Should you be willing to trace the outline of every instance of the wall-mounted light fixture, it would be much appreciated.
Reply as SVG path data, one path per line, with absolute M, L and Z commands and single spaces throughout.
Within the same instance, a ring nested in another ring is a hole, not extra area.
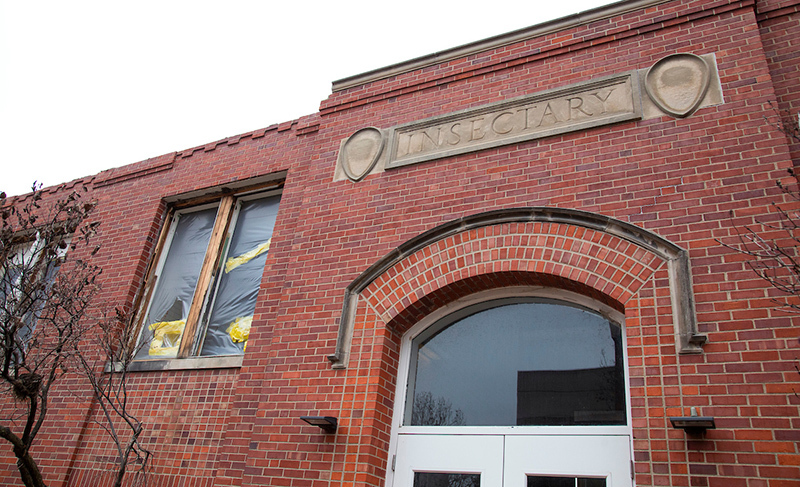
M 330 433 L 335 433 L 336 431 L 338 422 L 336 417 L 326 416 L 300 416 L 302 420 L 311 425 L 317 426 L 324 430 L 325 432 Z
M 669 417 L 670 421 L 673 427 L 677 429 L 683 429 L 688 433 L 701 433 L 708 429 L 716 429 L 715 418 L 710 416 L 698 416 L 696 408 L 692 407 L 690 416 L 678 417 Z

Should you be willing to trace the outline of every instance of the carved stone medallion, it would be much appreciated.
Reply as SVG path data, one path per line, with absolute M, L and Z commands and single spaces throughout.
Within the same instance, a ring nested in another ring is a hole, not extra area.
M 645 89 L 650 99 L 664 112 L 675 117 L 683 118 L 693 113 L 701 104 L 708 90 L 710 82 L 710 68 L 704 59 L 696 55 L 687 53 L 680 53 L 667 56 L 658 61 L 648 69 L 645 79 Z
M 339 158 L 342 169 L 349 179 L 356 182 L 362 179 L 372 170 L 379 159 L 384 147 L 384 138 L 383 133 L 379 129 L 372 127 L 367 127 L 357 131 L 345 141 L 340 152 Z

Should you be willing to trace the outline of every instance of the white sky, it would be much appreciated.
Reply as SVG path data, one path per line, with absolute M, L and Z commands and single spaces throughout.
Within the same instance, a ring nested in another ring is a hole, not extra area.
M 286 2 L 233 0 L 221 1 L 148 0 L 126 1 L 0 0 L 0 189 L 10 195 L 28 192 L 34 180 L 52 185 L 163 154 L 178 151 L 316 112 L 320 102 L 330 95 L 331 81 L 607 4 L 611 0 L 519 1 L 449 1 L 411 0 L 396 2 L 343 0 Z

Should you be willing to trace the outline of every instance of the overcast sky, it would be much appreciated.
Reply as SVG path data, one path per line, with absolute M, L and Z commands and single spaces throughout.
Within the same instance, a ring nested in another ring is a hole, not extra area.
M 331 81 L 614 2 L 600 0 L 459 2 L 420 0 L 388 2 L 346 0 L 291 2 L 228 0 L 224 2 L 170 0 L 104 1 L 0 0 L 0 189 L 11 195 L 27 192 L 34 180 L 52 185 L 163 154 L 178 151 L 316 112 L 320 102 L 330 95 Z

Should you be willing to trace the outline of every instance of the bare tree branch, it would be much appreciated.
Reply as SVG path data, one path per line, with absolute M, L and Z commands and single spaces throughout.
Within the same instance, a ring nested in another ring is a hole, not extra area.
M 787 311 L 800 312 L 800 180 L 794 169 L 788 169 L 788 183 L 781 180 L 775 181 L 785 198 L 786 203 L 772 203 L 773 211 L 771 217 L 759 219 L 760 229 L 753 226 L 738 227 L 735 243 L 719 242 L 726 247 L 748 256 L 747 265 L 752 271 L 785 296 L 781 298 L 773 298 L 776 303 Z M 775 113 L 764 117 L 767 123 L 776 128 L 794 143 L 800 143 L 800 127 L 797 119 L 789 116 L 783 116 L 771 107 Z
M 4 402 L 0 422 L 0 438 L 12 445 L 21 479 L 26 486 L 44 487 L 43 477 L 31 453 L 36 438 L 47 420 L 51 388 L 68 373 L 77 372 L 87 378 L 94 396 L 102 412 L 102 425 L 116 443 L 118 465 L 116 485 L 121 485 L 127 469 L 133 462 L 142 468 L 136 473 L 144 473 L 151 453 L 138 443 L 144 426 L 127 409 L 126 371 L 120 374 L 114 366 L 107 374 L 103 364 L 130 361 L 130 321 L 98 319 L 92 316 L 92 301 L 98 295 L 101 269 L 89 261 L 99 250 L 91 245 L 99 224 L 89 220 L 96 204 L 86 198 L 86 188 L 78 188 L 47 204 L 41 187 L 34 185 L 32 193 L 20 200 L 8 201 L 4 193 L 0 193 L 0 394 L 5 393 L 9 400 Z M 122 435 L 115 424 L 121 419 L 129 435 Z
M 127 376 L 130 364 L 136 352 L 130 349 L 130 344 L 135 342 L 135 325 L 121 310 L 117 309 L 114 317 L 100 322 L 98 331 L 92 340 L 85 342 L 99 353 L 78 353 L 80 366 L 88 378 L 101 411 L 104 421 L 96 421 L 106 432 L 112 440 L 117 451 L 117 474 L 114 486 L 120 487 L 128 469 L 134 466 L 139 477 L 145 481 L 152 453 L 140 443 L 140 437 L 145 425 L 128 410 Z M 118 429 L 115 424 L 115 418 L 122 420 L 123 429 Z M 97 357 L 94 361 L 87 357 Z

